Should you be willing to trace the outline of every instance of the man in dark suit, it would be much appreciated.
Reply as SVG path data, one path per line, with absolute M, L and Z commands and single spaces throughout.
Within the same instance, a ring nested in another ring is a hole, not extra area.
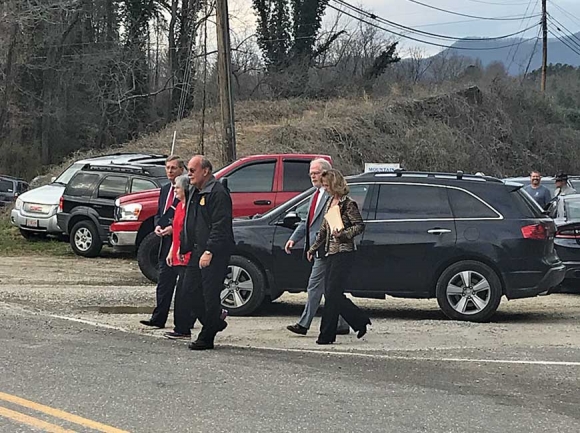
M 172 299 L 178 275 L 175 269 L 167 265 L 166 258 L 169 252 L 172 242 L 172 223 L 175 206 L 179 203 L 174 191 L 174 179 L 184 173 L 185 164 L 178 156 L 172 155 L 167 158 L 165 166 L 167 176 L 170 182 L 161 188 L 158 204 L 158 211 L 154 220 L 155 228 L 154 233 L 161 238 L 159 253 L 159 272 L 158 283 L 156 289 L 156 306 L 150 319 L 140 321 L 143 325 L 160 328 L 164 328 L 167 320 Z
M 285 250 L 288 255 L 296 243 L 305 238 L 304 252 L 306 252 L 315 241 L 324 217 L 324 209 L 329 197 L 328 193 L 322 188 L 321 178 L 324 171 L 331 169 L 330 163 L 324 159 L 316 159 L 311 162 L 309 175 L 313 186 L 317 188 L 313 196 L 309 202 L 309 212 L 306 221 L 302 221 L 297 227 L 285 245 Z M 325 263 L 323 259 L 319 257 L 315 257 L 308 284 L 307 289 L 308 298 L 302 315 L 297 324 L 287 326 L 288 331 L 301 335 L 306 335 L 308 330 L 321 302 L 322 296 L 325 290 L 324 286 L 325 274 Z M 349 327 L 342 317 L 339 317 L 338 329 L 337 334 L 349 334 Z

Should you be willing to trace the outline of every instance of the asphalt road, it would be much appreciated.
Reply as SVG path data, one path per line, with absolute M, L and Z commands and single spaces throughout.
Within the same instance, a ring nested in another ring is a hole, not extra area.
M 483 355 L 458 351 L 421 358 L 402 352 L 381 356 L 220 347 L 208 352 L 190 352 L 184 343 L 77 323 L 5 306 L 0 306 L 0 432 L 52 431 L 157 432 L 274 432 L 322 431 L 337 432 L 576 432 L 580 431 L 580 364 L 577 350 L 552 348 L 549 353 L 535 353 L 535 348 L 524 354 L 526 359 L 566 359 L 568 363 L 559 364 L 509 363 L 509 359 L 522 359 L 522 353 L 499 353 L 493 359 L 500 362 L 470 361 Z M 6 416 L 16 412 L 55 426 L 44 429 Z M 89 429 L 90 422 L 102 423 L 100 429 Z M 71 421 L 71 414 L 82 417 L 82 423 Z M 60 418 L 53 415 L 55 409 L 65 412 Z M 30 402 L 21 404 L 14 396 Z

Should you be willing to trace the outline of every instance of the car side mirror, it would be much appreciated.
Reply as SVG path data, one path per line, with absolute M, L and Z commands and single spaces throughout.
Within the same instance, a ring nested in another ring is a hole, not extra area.
M 223 177 L 219 179 L 219 181 L 224 187 L 224 188 L 229 190 L 228 185 L 228 181 L 227 177 Z
M 56 176 L 55 176 L 51 177 L 51 178 L 50 182 L 53 183 L 54 183 L 55 179 L 56 181 Z
M 296 212 L 292 211 L 287 213 L 284 217 L 282 221 L 282 225 L 289 228 L 293 229 L 295 228 L 297 224 L 301 222 L 301 219 Z

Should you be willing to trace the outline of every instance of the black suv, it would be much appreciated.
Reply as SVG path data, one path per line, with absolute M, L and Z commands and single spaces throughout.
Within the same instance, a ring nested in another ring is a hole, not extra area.
M 159 188 L 168 181 L 164 166 L 131 163 L 126 165 L 117 164 L 101 165 L 86 164 L 74 175 L 67 185 L 61 198 L 57 215 L 58 225 L 70 238 L 71 247 L 76 254 L 87 257 L 94 257 L 100 254 L 103 244 L 108 241 L 109 227 L 114 220 L 115 199 L 120 195 Z
M 400 171 L 395 173 L 369 173 L 349 178 L 350 196 L 357 201 L 366 225 L 365 233 L 359 237 L 348 290 L 355 297 L 384 298 L 385 294 L 397 297 L 416 298 L 437 298 L 441 310 L 452 319 L 475 321 L 487 321 L 495 312 L 503 295 L 510 299 L 530 297 L 549 292 L 564 279 L 565 268 L 554 250 L 555 225 L 521 189 L 519 184 L 505 184 L 496 178 L 458 174 L 411 172 Z M 296 244 L 290 255 L 284 253 L 284 246 L 298 222 L 306 218 L 311 189 L 262 216 L 251 219 L 234 221 L 236 248 L 222 295 L 222 304 L 233 314 L 249 314 L 256 310 L 265 298 L 276 299 L 285 291 L 300 292 L 306 287 L 311 265 L 303 258 L 303 243 Z
M 15 201 L 19 195 L 25 192 L 29 189 L 29 184 L 22 179 L 17 178 L 9 176 L 0 175 L 0 207 L 5 206 Z

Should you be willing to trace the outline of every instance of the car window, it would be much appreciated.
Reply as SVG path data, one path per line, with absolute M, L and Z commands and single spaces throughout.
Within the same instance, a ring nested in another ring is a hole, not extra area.
M 59 175 L 55 181 L 55 183 L 60 183 L 65 185 L 68 184 L 71 179 L 85 164 L 81 163 L 75 163 L 70 166 L 63 172 Z
M 580 200 L 576 199 L 574 200 L 565 200 L 564 203 L 566 218 L 568 221 L 575 220 L 580 220 Z
M 108 176 L 100 183 L 98 190 L 98 197 L 101 198 L 112 199 L 116 198 L 120 195 L 125 194 L 126 190 L 127 182 L 128 178 L 125 176 Z
M 99 179 L 99 174 L 83 173 L 77 173 L 69 183 L 66 188 L 65 193 L 66 195 L 75 196 L 83 196 L 92 195 L 93 190 L 95 185 Z
M 19 182 L 18 185 L 18 193 L 22 193 L 28 190 L 29 186 L 27 183 L 23 182 Z
M 309 171 L 310 161 L 284 161 L 283 166 L 283 191 L 288 192 L 300 192 L 309 189 L 312 185 L 309 176 Z
M 0 180 L 0 192 L 14 192 L 13 189 L 13 182 L 11 181 L 4 180 Z
M 375 220 L 382 220 L 432 219 L 441 218 L 451 218 L 452 214 L 447 195 L 446 189 L 442 187 L 420 185 L 398 184 L 384 184 L 380 186 Z
M 131 191 L 132 193 L 142 191 L 154 189 L 158 188 L 158 186 L 153 182 L 149 180 L 136 178 L 132 181 Z
M 448 190 L 449 198 L 455 218 L 497 218 L 498 216 L 496 212 L 492 210 L 489 206 L 467 192 L 450 188 Z
M 542 210 L 540 206 L 531 196 L 521 189 L 514 190 L 510 194 L 516 207 L 519 211 L 524 217 L 535 218 L 542 217 Z
M 276 161 L 260 163 L 245 166 L 239 169 L 227 177 L 228 181 L 228 188 L 231 193 L 246 192 L 271 192 L 273 187 L 274 174 Z

